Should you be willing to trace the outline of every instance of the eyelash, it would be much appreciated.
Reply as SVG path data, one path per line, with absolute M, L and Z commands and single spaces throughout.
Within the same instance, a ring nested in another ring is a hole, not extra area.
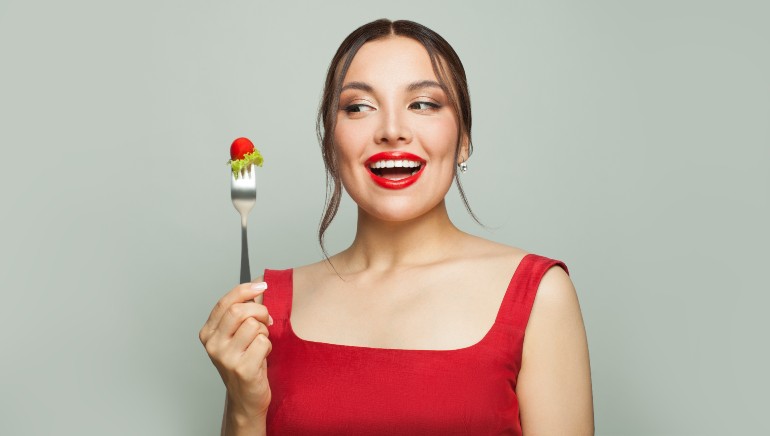
M 356 113 L 365 112 L 359 109 L 363 108 L 361 107 L 365 107 L 369 105 L 363 104 L 352 104 L 345 107 L 344 110 L 347 113 Z M 360 110 L 357 110 L 354 109 L 358 109 Z
M 436 110 L 442 107 L 441 105 L 436 103 L 425 101 L 420 101 L 409 104 L 409 108 L 421 111 Z M 347 113 L 356 113 L 365 112 L 361 108 L 369 106 L 365 104 L 352 104 L 345 107 L 344 110 Z M 424 105 L 429 107 L 420 109 L 418 105 Z
M 433 110 L 440 109 L 441 105 L 439 104 L 427 101 L 418 101 L 409 105 L 409 108 L 412 108 L 417 105 L 425 105 L 429 107 L 425 109 L 414 108 L 421 111 Z

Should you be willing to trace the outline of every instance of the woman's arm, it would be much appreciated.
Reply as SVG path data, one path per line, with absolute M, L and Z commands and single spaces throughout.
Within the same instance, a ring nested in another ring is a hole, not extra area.
M 553 267 L 545 273 L 538 290 L 526 330 L 523 347 L 522 364 L 518 379 L 516 392 L 520 405 L 520 412 L 523 434 L 527 436 L 556 435 L 594 435 L 594 423 L 590 367 L 587 340 L 576 291 L 567 273 L 561 267 Z

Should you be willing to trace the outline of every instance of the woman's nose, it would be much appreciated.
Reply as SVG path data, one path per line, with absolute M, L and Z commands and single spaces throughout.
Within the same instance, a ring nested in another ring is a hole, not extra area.
M 412 139 L 412 134 L 411 129 L 405 119 L 408 114 L 390 110 L 392 111 L 381 111 L 381 122 L 378 128 L 375 132 L 375 143 L 388 145 L 409 144 Z

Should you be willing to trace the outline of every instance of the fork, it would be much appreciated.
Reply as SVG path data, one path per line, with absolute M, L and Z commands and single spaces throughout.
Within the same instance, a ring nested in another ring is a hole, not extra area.
M 231 198 L 235 209 L 239 212 L 241 219 L 241 254 L 240 277 L 240 283 L 247 283 L 251 281 L 247 236 L 247 220 L 249 211 L 253 208 L 256 202 L 256 172 L 253 165 L 246 170 L 241 172 L 237 178 L 231 171 Z M 261 303 L 261 294 L 257 302 Z
M 231 170 L 231 198 L 235 209 L 239 212 L 241 219 L 241 252 L 240 283 L 247 283 L 251 281 L 250 268 L 248 253 L 247 230 L 247 222 L 248 214 L 254 206 L 256 202 L 256 171 L 252 164 L 248 169 L 239 173 L 237 179 Z M 227 427 L 226 416 L 229 405 L 229 396 L 226 395 L 221 432 L 224 436 Z M 262 295 L 259 295 L 255 300 L 255 302 L 262 304 Z

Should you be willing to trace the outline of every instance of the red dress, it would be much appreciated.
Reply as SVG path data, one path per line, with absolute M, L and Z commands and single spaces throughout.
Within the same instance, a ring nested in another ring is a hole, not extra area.
M 276 435 L 521 435 L 516 385 L 521 362 L 524 333 L 541 278 L 550 267 L 557 265 L 568 271 L 562 262 L 528 253 L 522 260 L 514 273 L 503 299 L 493 326 L 478 343 L 464 348 L 451 350 L 422 350 L 384 349 L 323 343 L 301 339 L 293 332 L 290 321 L 293 281 L 293 270 L 266 270 L 264 278 L 269 286 L 263 300 L 275 322 L 269 328 L 273 349 L 268 358 L 268 375 L 272 393 L 267 420 L 267 434 Z

